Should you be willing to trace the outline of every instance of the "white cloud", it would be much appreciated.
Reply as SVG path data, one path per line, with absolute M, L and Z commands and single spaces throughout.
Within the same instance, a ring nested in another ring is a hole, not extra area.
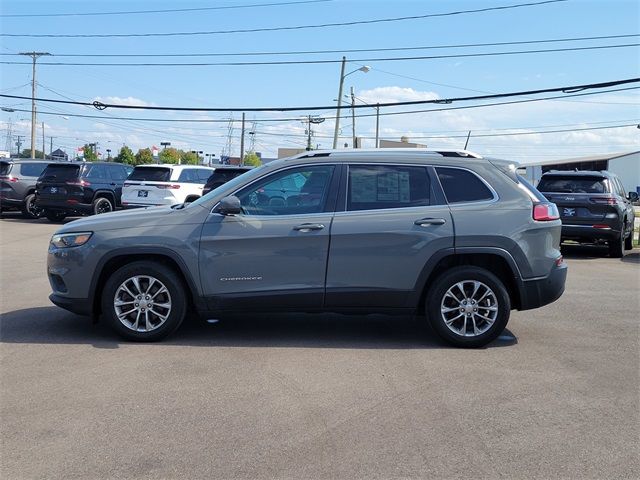
M 131 106 L 152 106 L 153 104 L 132 96 L 127 97 L 109 96 L 102 97 L 98 96 L 92 100 L 107 104 L 113 104 Z

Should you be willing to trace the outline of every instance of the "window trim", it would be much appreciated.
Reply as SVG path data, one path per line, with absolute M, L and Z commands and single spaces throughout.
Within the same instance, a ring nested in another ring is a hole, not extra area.
M 496 203 L 500 198 L 498 194 L 492 186 L 481 176 L 473 170 L 463 167 L 443 165 L 433 165 L 438 183 L 446 201 L 445 203 L 451 207 L 455 206 L 476 205 Z M 437 169 L 440 168 L 446 168 L 462 170 L 466 171 L 476 176 L 489 190 L 493 197 L 492 199 L 460 202 L 449 202 L 444 189 L 440 181 Z

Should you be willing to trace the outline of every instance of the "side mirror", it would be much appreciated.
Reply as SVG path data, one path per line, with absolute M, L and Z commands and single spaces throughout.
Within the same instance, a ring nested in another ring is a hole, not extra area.
M 232 195 L 222 198 L 219 205 L 218 212 L 223 215 L 235 215 L 241 213 L 241 206 L 240 201 L 237 197 Z
M 636 192 L 629 192 L 628 197 L 628 199 L 632 202 L 637 202 L 639 199 L 639 194 Z

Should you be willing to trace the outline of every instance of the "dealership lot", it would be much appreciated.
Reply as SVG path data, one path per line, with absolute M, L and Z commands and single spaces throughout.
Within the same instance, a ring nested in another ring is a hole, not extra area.
M 459 350 L 446 347 L 415 319 L 379 316 L 279 315 L 228 318 L 216 323 L 191 321 L 163 344 L 135 344 L 123 342 L 105 327 L 55 307 L 48 302 L 49 286 L 45 274 L 46 246 L 57 225 L 6 214 L 0 222 L 1 404 L 2 439 L 0 475 L 5 478 L 468 478 L 633 478 L 640 469 L 639 450 L 640 423 L 639 326 L 640 252 L 637 248 L 620 260 L 605 257 L 606 248 L 571 248 L 565 252 L 570 269 L 566 293 L 558 302 L 531 312 L 514 312 L 506 333 L 484 350 Z

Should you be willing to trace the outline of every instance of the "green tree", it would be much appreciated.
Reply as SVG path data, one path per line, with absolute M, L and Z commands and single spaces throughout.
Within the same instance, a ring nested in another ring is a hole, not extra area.
M 31 149 L 29 148 L 25 148 L 27 149 L 23 149 L 22 153 L 20 153 L 19 157 L 22 158 L 31 158 Z M 35 158 L 38 159 L 43 159 L 43 152 L 36 149 L 35 152 Z
M 262 162 L 259 156 L 254 152 L 249 151 L 245 155 L 243 161 L 244 165 L 257 167 L 258 166 L 262 165 Z
M 98 156 L 97 154 L 89 144 L 85 144 L 83 148 L 84 150 L 84 160 L 88 162 L 98 161 Z
M 182 151 L 181 154 L 181 163 L 183 164 L 198 165 L 199 163 L 199 159 L 197 154 L 190 151 Z
M 139 149 L 135 156 L 135 164 L 137 165 L 154 163 L 154 159 L 151 151 L 148 147 L 143 149 Z
M 136 158 L 133 152 L 129 147 L 125 145 L 120 150 L 118 154 L 115 158 L 115 162 L 123 163 L 131 165 L 135 165 L 136 161 Z
M 159 159 L 160 163 L 175 164 L 179 163 L 181 158 L 181 152 L 175 148 L 171 147 L 164 149 L 159 152 Z

